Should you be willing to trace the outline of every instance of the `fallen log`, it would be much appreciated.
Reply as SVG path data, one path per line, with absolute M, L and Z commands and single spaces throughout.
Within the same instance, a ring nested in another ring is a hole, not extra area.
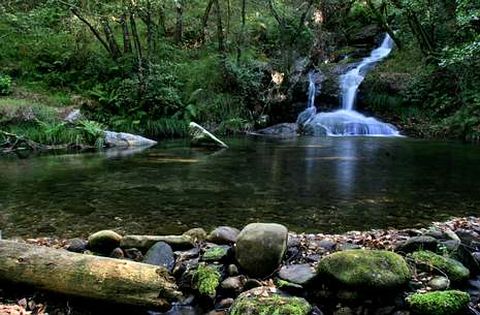
M 125 248 L 136 248 L 141 250 L 146 251 L 157 242 L 164 242 L 170 245 L 173 249 L 177 250 L 184 249 L 189 249 L 194 247 L 194 243 L 191 237 L 184 235 L 162 235 L 158 236 L 154 235 L 127 235 L 122 238 L 120 243 L 120 247 Z
M 36 288 L 71 295 L 123 304 L 127 304 L 164 309 L 170 308 L 170 302 L 181 297 L 181 293 L 177 291 L 177 286 L 165 268 L 136 262 L 76 253 L 29 244 L 0 240 L 0 280 L 32 286 Z

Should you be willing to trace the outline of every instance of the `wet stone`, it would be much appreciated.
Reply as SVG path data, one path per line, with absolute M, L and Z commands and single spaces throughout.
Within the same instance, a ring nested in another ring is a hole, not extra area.
M 148 250 L 144 257 L 143 262 L 145 263 L 164 267 L 170 272 L 172 271 L 175 264 L 175 260 L 173 252 L 171 246 L 164 242 L 157 242 Z
M 207 240 L 210 242 L 218 244 L 231 244 L 236 242 L 237 240 L 238 234 L 241 232 L 237 229 L 232 227 L 226 226 L 221 226 L 216 228 L 208 235 Z
M 122 249 L 120 248 L 115 248 L 110 254 L 110 256 L 111 258 L 122 259 L 124 258 L 124 253 Z
M 314 278 L 316 274 L 313 268 L 308 264 L 300 264 L 298 265 L 294 265 L 284 266 L 280 269 L 279 273 L 279 277 L 282 279 L 293 283 L 302 285 L 307 283 L 309 281 Z
M 87 243 L 85 240 L 78 238 L 74 238 L 69 240 L 68 241 L 67 250 L 72 252 L 81 253 L 87 250 Z

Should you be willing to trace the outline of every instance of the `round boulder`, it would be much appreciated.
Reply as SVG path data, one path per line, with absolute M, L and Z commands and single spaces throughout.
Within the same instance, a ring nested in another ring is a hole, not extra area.
M 90 235 L 88 238 L 88 248 L 94 252 L 105 254 L 110 254 L 115 248 L 119 247 L 122 239 L 122 236 L 115 232 L 111 230 L 102 230 Z
M 403 257 L 395 253 L 389 251 L 375 250 L 348 250 L 331 254 L 322 259 L 319 264 L 317 269 L 320 280 L 326 280 L 336 285 L 352 288 L 363 288 L 376 290 L 391 289 L 404 285 L 409 281 L 411 274 L 408 266 Z
M 250 276 L 257 277 L 264 277 L 274 272 L 279 266 L 287 246 L 288 231 L 286 227 L 280 224 L 260 223 L 253 223 L 246 226 L 239 234 L 236 245 L 236 259 L 238 263 Z
M 232 227 L 226 226 L 220 226 L 216 228 L 208 235 L 207 240 L 210 242 L 218 244 L 228 244 L 235 243 L 237 240 L 238 234 L 241 232 L 237 229 Z

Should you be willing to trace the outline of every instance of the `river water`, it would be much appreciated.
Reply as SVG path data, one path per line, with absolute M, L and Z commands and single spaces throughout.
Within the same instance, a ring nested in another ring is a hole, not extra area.
M 4 158 L 0 160 L 0 228 L 4 237 L 53 236 L 63 237 L 84 236 L 99 229 L 113 228 L 125 233 L 152 234 L 179 233 L 194 227 L 210 228 L 220 225 L 241 227 L 250 222 L 279 222 L 298 232 L 337 232 L 375 228 L 424 226 L 435 220 L 443 220 L 453 216 L 478 215 L 480 208 L 480 147 L 456 143 L 424 141 L 405 138 L 332 137 L 322 138 L 300 138 L 285 140 L 246 137 L 227 140 L 231 149 L 215 152 L 190 148 L 182 141 L 167 142 L 140 152 L 111 151 L 87 154 L 45 155 L 26 159 Z

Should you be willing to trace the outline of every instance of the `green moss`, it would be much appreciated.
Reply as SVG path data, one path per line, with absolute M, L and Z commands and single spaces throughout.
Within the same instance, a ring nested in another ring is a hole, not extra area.
M 450 315 L 457 314 L 464 310 L 471 299 L 467 293 L 455 290 L 450 291 L 441 291 L 419 294 L 421 293 L 414 294 L 407 298 L 407 302 L 411 308 L 416 314 L 429 315 Z
M 438 270 L 445 274 L 452 281 L 457 282 L 462 281 L 468 279 L 470 273 L 468 269 L 461 263 L 453 259 L 439 255 L 429 251 L 418 251 L 411 254 L 410 257 L 414 259 L 417 264 L 429 267 L 429 268 Z
M 206 295 L 215 295 L 217 288 L 220 282 L 221 276 L 217 269 L 213 267 L 200 264 L 198 267 L 193 276 L 194 286 L 201 294 Z
M 348 250 L 329 255 L 320 261 L 318 268 L 318 274 L 323 277 L 331 280 L 336 284 L 342 285 L 347 287 L 375 289 L 389 289 L 403 285 L 409 281 L 411 275 L 407 264 L 401 256 L 395 253 L 387 251 L 363 250 Z
M 257 296 L 242 295 L 235 301 L 228 315 L 306 315 L 311 311 L 311 307 L 305 299 L 294 297 L 286 297 L 278 295 L 275 295 L 267 297 Z
M 225 257 L 227 255 L 229 248 L 228 246 L 216 246 L 210 248 L 206 250 L 202 257 L 203 261 L 218 261 Z

